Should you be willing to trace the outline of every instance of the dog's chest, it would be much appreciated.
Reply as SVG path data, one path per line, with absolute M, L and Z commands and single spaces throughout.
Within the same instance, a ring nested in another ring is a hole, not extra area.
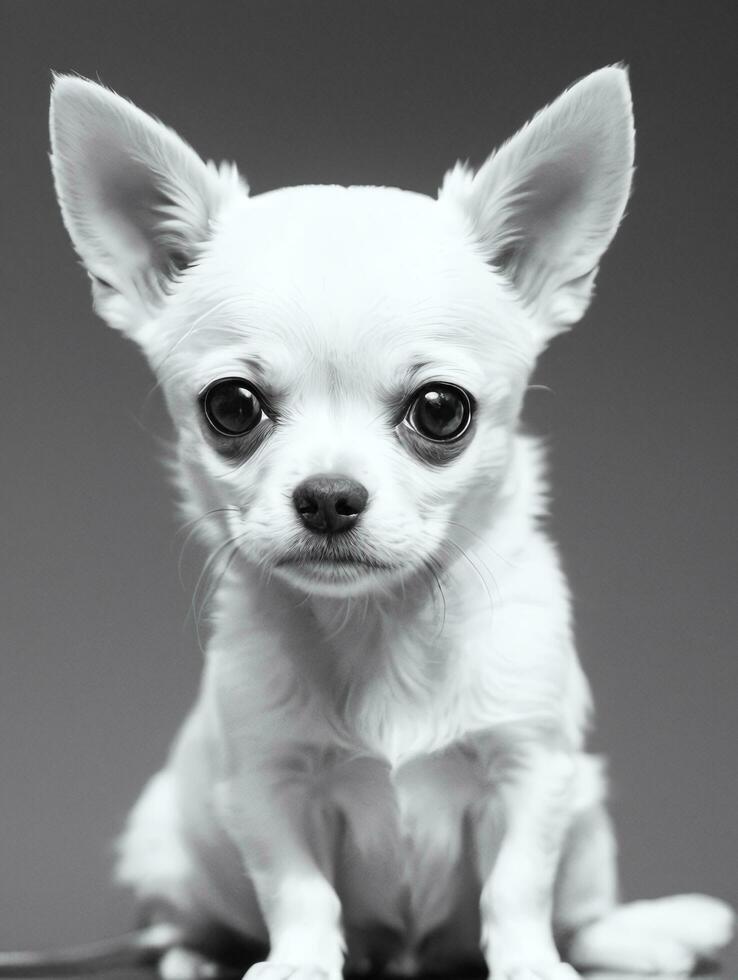
M 462 636 L 449 623 L 443 635 L 439 636 L 437 623 L 410 624 L 389 620 L 344 641 L 340 648 L 326 651 L 325 663 L 330 664 L 328 683 L 323 674 L 315 688 L 318 704 L 306 705 L 306 712 L 317 711 L 330 719 L 344 741 L 360 750 L 384 759 L 397 772 L 410 760 L 439 751 L 462 739 L 471 731 L 487 727 L 495 722 L 495 705 L 490 698 L 484 704 L 484 717 L 479 717 L 480 661 L 490 652 L 492 639 L 488 634 L 472 641 Z
M 426 934 L 437 925 L 448 920 L 462 893 L 471 890 L 470 906 L 476 905 L 475 874 L 468 869 L 473 848 L 468 836 L 468 814 L 483 801 L 490 788 L 483 754 L 467 744 L 456 743 L 441 752 L 419 756 L 393 769 L 380 759 L 333 759 L 324 767 L 320 788 L 321 802 L 341 815 L 342 838 L 338 841 L 337 880 L 347 923 L 382 923 L 406 933 L 409 918 L 415 937 Z

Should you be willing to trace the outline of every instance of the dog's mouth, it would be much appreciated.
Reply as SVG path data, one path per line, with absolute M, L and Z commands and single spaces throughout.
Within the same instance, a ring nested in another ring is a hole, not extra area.
M 293 549 L 281 555 L 274 563 L 276 567 L 287 569 L 307 577 L 328 580 L 353 580 L 359 575 L 374 572 L 386 572 L 395 570 L 398 565 L 362 551 L 328 544 L 322 547 L 305 546 Z

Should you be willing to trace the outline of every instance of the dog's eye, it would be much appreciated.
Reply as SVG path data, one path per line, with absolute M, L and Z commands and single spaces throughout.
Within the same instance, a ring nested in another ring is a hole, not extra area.
M 221 435 L 233 437 L 244 435 L 256 427 L 263 415 L 262 405 L 258 397 L 245 380 L 238 378 L 226 378 L 211 383 L 200 397 L 205 417 L 212 429 Z
M 425 438 L 436 441 L 449 441 L 460 437 L 468 428 L 471 418 L 471 405 L 470 396 L 462 389 L 450 384 L 442 383 L 434 383 L 426 386 L 417 393 L 410 407 L 405 420 L 407 424 Z

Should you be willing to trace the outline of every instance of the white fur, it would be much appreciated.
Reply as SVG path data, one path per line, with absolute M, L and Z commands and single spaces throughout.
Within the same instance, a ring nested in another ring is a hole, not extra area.
M 474 173 L 459 166 L 447 176 L 438 200 L 391 188 L 314 186 L 286 189 L 251 198 L 233 168 L 208 166 L 172 132 L 116 95 L 82 78 L 56 78 L 52 100 L 52 162 L 65 224 L 91 275 L 98 312 L 139 344 L 157 376 L 178 431 L 175 471 L 184 511 L 212 550 L 212 621 L 201 691 L 165 766 L 136 805 L 121 843 L 118 877 L 197 937 L 216 924 L 271 945 L 267 963 L 253 967 L 249 978 L 340 976 L 343 965 L 390 959 L 405 971 L 484 955 L 494 980 L 564 980 L 576 974 L 559 960 L 562 948 L 584 965 L 685 969 L 728 937 L 728 913 L 720 903 L 702 899 L 687 908 L 701 924 L 689 933 L 669 925 L 670 906 L 618 908 L 613 845 L 599 765 L 583 752 L 591 697 L 573 645 L 568 590 L 554 547 L 542 527 L 546 492 L 540 447 L 518 431 L 519 413 L 531 371 L 545 342 L 584 314 L 601 257 L 615 233 L 630 190 L 634 134 L 626 73 L 614 66 L 592 74 L 562 95 Z M 290 501 L 294 486 L 314 473 L 341 473 L 365 484 L 370 504 L 349 537 L 354 551 L 384 568 L 279 562 L 311 545 Z M 477 404 L 471 436 L 456 458 L 428 463 L 404 439 L 389 403 L 428 381 L 448 381 L 472 392 Z M 280 411 L 249 458 L 227 457 L 209 435 L 197 399 L 203 385 L 226 376 L 244 377 L 272 389 Z M 161 962 L 167 980 L 208 974 L 207 962 L 178 948 Z

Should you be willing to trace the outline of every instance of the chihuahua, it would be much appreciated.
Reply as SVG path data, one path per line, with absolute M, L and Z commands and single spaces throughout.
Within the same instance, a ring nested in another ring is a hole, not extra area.
M 183 513 L 209 550 L 213 579 L 203 683 L 162 770 L 147 784 L 120 837 L 117 876 L 141 901 L 164 980 L 196 980 L 219 971 L 213 936 L 241 937 L 253 951 L 248 980 L 339 980 L 343 970 L 437 971 L 484 963 L 493 980 L 572 980 L 580 969 L 685 974 L 731 938 L 732 911 L 719 900 L 695 894 L 619 905 L 614 844 L 601 762 L 584 751 L 591 696 L 574 647 L 567 584 L 545 526 L 546 484 L 541 447 L 519 429 L 521 406 L 536 359 L 551 339 L 583 317 L 600 264 L 624 213 L 632 182 L 634 133 L 627 71 L 613 65 L 575 83 L 488 158 L 476 172 L 459 163 L 445 176 L 437 198 L 389 187 L 302 185 L 253 196 L 233 165 L 206 163 L 175 133 L 118 95 L 78 76 L 56 76 L 51 101 L 52 166 L 64 223 L 90 277 L 96 312 L 141 348 L 157 379 L 177 431 L 173 465 Z

